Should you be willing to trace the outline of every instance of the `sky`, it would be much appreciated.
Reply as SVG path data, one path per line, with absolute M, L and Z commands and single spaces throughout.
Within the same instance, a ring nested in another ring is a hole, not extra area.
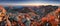
M 58 5 L 59 7 L 60 3 L 60 0 L 0 0 L 0 5 L 4 5 L 4 6 L 8 5 L 15 6 L 22 6 L 33 5 L 38 5 L 36 6 L 41 5 Z

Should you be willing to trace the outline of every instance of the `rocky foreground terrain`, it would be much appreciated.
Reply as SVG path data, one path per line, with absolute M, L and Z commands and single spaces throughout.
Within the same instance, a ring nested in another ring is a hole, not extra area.
M 17 6 L 18 7 L 10 6 L 6 7 L 2 6 L 0 6 L 0 26 L 60 26 L 60 7 L 58 6 L 46 5 L 48 6 L 22 6 L 24 7 L 19 6 L 21 7 Z

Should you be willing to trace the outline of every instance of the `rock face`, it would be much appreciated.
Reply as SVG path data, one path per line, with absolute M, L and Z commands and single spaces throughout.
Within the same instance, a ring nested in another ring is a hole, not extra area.
M 0 7 L 0 23 L 2 21 L 3 17 L 4 15 L 5 17 L 6 12 L 5 8 L 1 6 Z
M 31 8 L 25 7 L 20 11 L 23 13 L 33 12 L 33 10 Z

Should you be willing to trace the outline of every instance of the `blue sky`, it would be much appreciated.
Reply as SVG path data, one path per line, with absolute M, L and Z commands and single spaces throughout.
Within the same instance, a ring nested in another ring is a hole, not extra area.
M 0 0 L 0 5 L 42 5 L 49 4 L 52 5 L 50 4 L 56 5 L 60 5 L 60 0 Z

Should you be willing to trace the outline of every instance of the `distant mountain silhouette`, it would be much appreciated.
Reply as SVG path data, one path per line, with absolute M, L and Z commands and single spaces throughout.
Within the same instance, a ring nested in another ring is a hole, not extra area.
M 59 6 L 55 6 L 49 5 L 47 6 L 39 6 L 39 8 L 35 7 L 34 6 L 29 8 L 29 6 L 27 7 L 21 7 L 20 5 L 20 8 L 16 7 L 18 8 L 14 7 L 12 8 L 14 9 L 10 9 L 9 7 L 4 8 L 10 12 L 16 12 L 16 11 L 21 13 L 25 13 L 32 12 L 36 13 L 36 14 L 41 16 L 42 17 L 53 11 L 54 11 L 59 8 L 57 7 Z
M 40 15 L 40 17 L 42 17 L 53 11 L 54 11 L 59 8 L 57 7 L 59 6 L 55 6 L 49 5 L 47 6 L 40 6 L 39 8 L 35 8 L 34 6 L 33 10 L 34 10 L 36 14 Z

